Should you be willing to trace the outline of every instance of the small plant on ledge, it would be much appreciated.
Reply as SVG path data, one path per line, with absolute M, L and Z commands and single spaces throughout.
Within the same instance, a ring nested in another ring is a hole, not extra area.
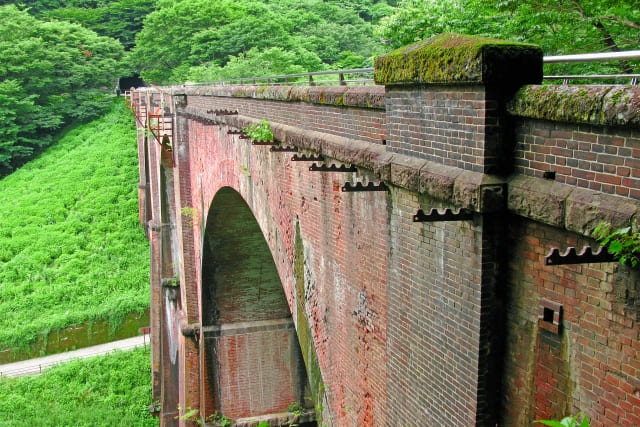
M 581 414 L 564 418 L 560 421 L 552 420 L 536 420 L 535 423 L 539 423 L 547 426 L 554 427 L 591 427 L 588 419 L 585 415 L 580 422 L 578 420 Z
M 640 233 L 632 231 L 632 227 L 614 228 L 610 223 L 602 222 L 594 229 L 593 236 L 602 246 L 606 247 L 607 251 L 615 257 L 620 263 L 628 266 L 634 269 L 640 269 Z
M 185 223 L 190 226 L 194 226 L 194 218 L 197 213 L 196 209 L 193 208 L 189 206 L 186 206 L 181 209 L 181 213 L 185 218 Z
M 259 124 L 247 126 L 242 128 L 242 131 L 247 135 L 254 141 L 273 141 L 274 137 L 270 129 L 270 124 L 266 119 L 262 119 Z
M 161 285 L 166 288 L 178 288 L 180 285 L 180 281 L 178 277 L 172 277 L 170 278 L 162 278 L 161 281 Z

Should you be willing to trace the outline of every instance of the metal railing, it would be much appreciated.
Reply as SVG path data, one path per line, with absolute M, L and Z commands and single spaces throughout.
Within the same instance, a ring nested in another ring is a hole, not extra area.
M 183 85 L 189 87 L 198 86 L 222 86 L 245 85 L 268 85 L 272 86 L 285 85 L 303 85 L 307 86 L 326 85 L 366 85 L 373 84 L 373 68 L 359 68 L 355 69 L 323 71 L 281 75 L 260 76 L 243 78 L 235 78 L 211 82 L 187 82 Z M 630 51 L 583 54 L 551 56 L 543 57 L 543 64 L 574 63 L 600 62 L 634 60 L 640 60 L 640 49 Z M 568 84 L 569 80 L 576 79 L 598 80 L 629 79 L 631 84 L 637 84 L 640 79 L 640 74 L 588 74 L 586 75 L 549 75 L 542 77 L 546 80 L 563 80 L 563 84 Z M 317 80 L 318 77 L 330 77 L 323 80 Z
M 631 50 L 633 51 L 612 52 L 551 56 L 546 56 L 542 59 L 545 64 L 571 63 L 603 62 L 614 61 L 640 60 L 640 50 Z M 640 74 L 588 74 L 586 75 L 549 75 L 542 77 L 546 80 L 563 80 L 564 85 L 568 84 L 570 80 L 580 79 L 595 80 L 629 79 L 631 84 L 636 85 L 640 78 Z
M 307 85 L 311 86 L 320 85 L 324 85 L 373 84 L 373 68 L 359 68 L 357 69 L 322 71 L 280 75 L 261 76 L 242 78 L 235 78 L 212 82 L 188 82 L 183 85 L 187 86 L 223 86 L 252 84 L 269 85 Z M 319 76 L 331 76 L 332 78 L 325 80 L 313 80 Z

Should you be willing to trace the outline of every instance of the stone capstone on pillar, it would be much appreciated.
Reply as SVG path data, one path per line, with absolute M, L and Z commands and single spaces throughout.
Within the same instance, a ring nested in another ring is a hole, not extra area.
M 538 46 L 530 44 L 510 42 L 491 38 L 445 33 L 393 51 L 385 55 L 375 58 L 374 83 L 387 86 L 398 84 L 481 84 L 487 86 L 496 86 L 514 88 L 527 84 L 534 84 L 542 82 L 542 51 Z
M 524 84 L 540 83 L 542 79 L 542 51 L 537 46 L 455 34 L 443 34 L 375 58 L 374 81 L 386 87 L 387 149 L 392 152 L 427 159 L 444 165 L 487 174 L 508 175 L 512 168 L 512 156 L 507 133 L 506 99 Z

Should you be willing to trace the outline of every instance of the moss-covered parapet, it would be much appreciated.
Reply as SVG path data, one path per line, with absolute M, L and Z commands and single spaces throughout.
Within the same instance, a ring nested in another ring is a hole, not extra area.
M 625 125 L 640 126 L 640 87 L 634 86 L 601 86 L 587 85 L 583 86 L 549 85 L 534 85 L 521 88 L 507 104 L 508 112 L 513 115 L 543 120 L 600 125 Z
M 542 82 L 542 50 L 536 45 L 510 42 L 489 38 L 447 33 L 393 51 L 385 55 L 376 58 L 374 68 L 374 82 L 381 85 L 408 84 L 468 84 L 472 83 L 509 88 L 514 88 L 527 84 L 533 84 Z
M 176 87 L 172 89 L 172 95 L 231 97 L 236 98 L 250 98 L 264 100 L 291 102 L 303 102 L 340 107 L 355 107 L 377 109 L 385 109 L 385 94 L 384 87 L 378 86 L 274 86 L 239 85 L 234 86 L 188 87 Z

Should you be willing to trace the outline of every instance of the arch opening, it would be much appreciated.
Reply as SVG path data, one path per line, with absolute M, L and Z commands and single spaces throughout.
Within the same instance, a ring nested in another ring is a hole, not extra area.
M 202 298 L 203 368 L 204 416 L 217 413 L 236 420 L 254 416 L 272 417 L 290 411 L 292 407 L 300 408 L 307 407 L 305 396 L 309 397 L 309 387 L 305 368 L 296 332 L 277 269 L 270 250 L 257 221 L 248 205 L 236 191 L 226 186 L 215 195 L 208 214 L 202 249 Z

